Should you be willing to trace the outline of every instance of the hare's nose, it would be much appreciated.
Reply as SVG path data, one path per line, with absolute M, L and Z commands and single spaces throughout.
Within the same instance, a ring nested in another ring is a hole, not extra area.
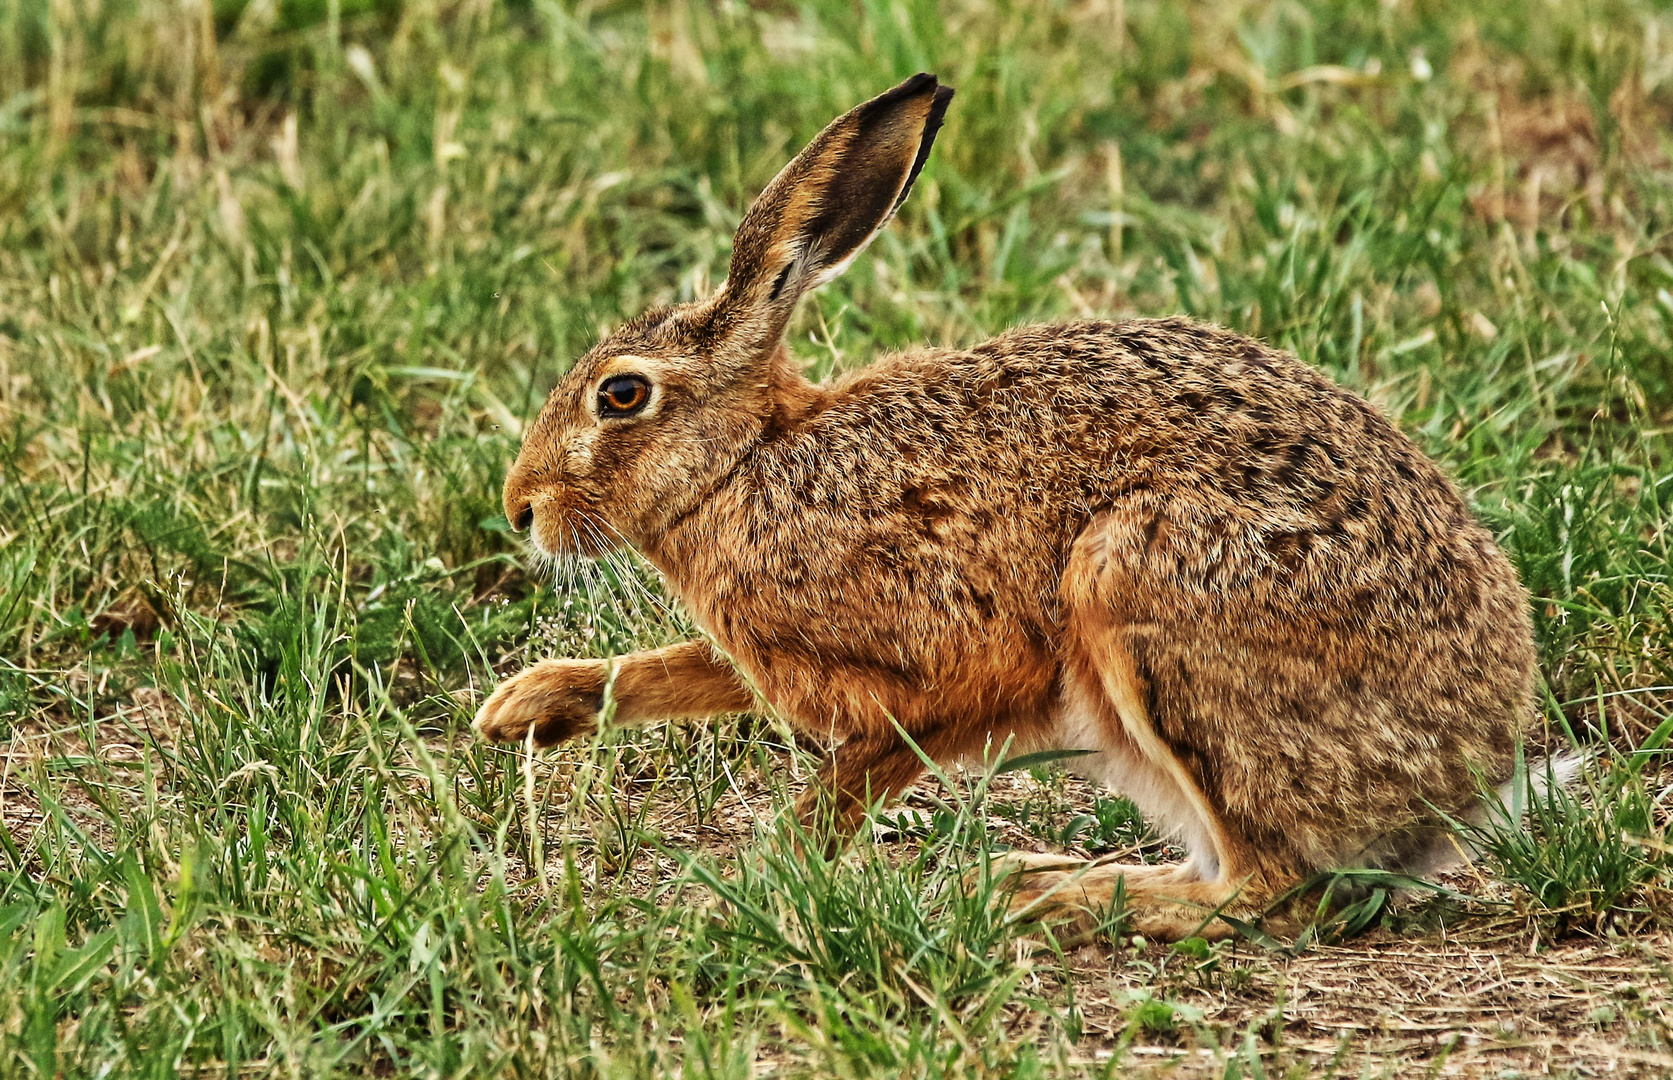
M 503 507 L 506 518 L 514 532 L 524 532 L 530 529 L 533 522 L 534 512 L 528 488 L 520 482 L 518 474 L 514 471 L 507 479 L 503 495 Z

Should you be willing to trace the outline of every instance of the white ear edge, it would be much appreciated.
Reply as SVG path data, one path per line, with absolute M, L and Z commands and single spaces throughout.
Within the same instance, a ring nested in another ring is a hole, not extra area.
M 881 231 L 881 225 L 867 239 L 855 248 L 850 255 L 837 264 L 824 268 L 810 278 L 801 288 L 801 293 L 805 294 L 814 290 L 844 273 L 866 249 Z
M 899 191 L 896 195 L 896 207 L 876 227 L 847 257 L 835 264 L 821 269 L 802 285 L 800 291 L 804 295 L 815 290 L 844 273 L 872 244 L 896 215 L 899 205 Z M 798 262 L 805 262 L 806 257 L 805 253 L 799 257 Z
M 805 242 L 797 243 L 795 253 L 790 263 L 779 273 L 769 300 L 775 302 L 787 294 L 797 299 L 808 290 L 816 286 L 806 280 L 806 269 L 811 253 L 811 245 Z

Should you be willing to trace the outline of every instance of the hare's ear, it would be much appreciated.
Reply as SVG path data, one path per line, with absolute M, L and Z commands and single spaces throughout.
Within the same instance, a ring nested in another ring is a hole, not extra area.
M 800 295 L 839 275 L 902 205 L 926 159 L 954 92 L 928 74 L 919 74 L 834 120 L 769 184 L 744 217 L 735 239 L 724 303 L 740 326 L 748 326 L 759 345 L 778 340 Z

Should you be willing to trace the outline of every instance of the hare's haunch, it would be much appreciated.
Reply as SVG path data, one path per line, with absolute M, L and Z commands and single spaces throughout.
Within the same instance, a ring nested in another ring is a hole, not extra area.
M 1095 750 L 1072 764 L 1128 796 L 1191 849 L 1185 866 L 1065 868 L 1023 859 L 1015 903 L 1097 907 L 1122 881 L 1139 930 L 1166 937 L 1195 931 L 1213 909 L 1246 916 L 1315 870 L 1359 864 L 1427 870 L 1442 835 L 1440 813 L 1465 813 L 1482 782 L 1508 778 L 1517 734 L 1532 710 L 1534 655 L 1527 599 L 1510 564 L 1435 465 L 1365 401 L 1301 362 L 1241 335 L 1181 319 L 1023 327 L 968 351 L 926 349 L 882 358 L 827 385 L 806 382 L 784 344 L 785 327 L 799 298 L 846 267 L 907 198 L 953 93 L 922 74 L 838 118 L 771 182 L 739 226 L 727 283 L 712 299 L 643 315 L 600 342 L 562 378 L 529 431 L 503 492 L 507 518 L 545 552 L 596 555 L 618 543 L 638 548 L 726 655 L 697 641 L 610 661 L 539 662 L 502 683 L 476 717 L 484 736 L 551 743 L 594 728 L 608 682 L 618 722 L 705 716 L 752 707 L 742 672 L 770 705 L 804 729 L 841 740 L 805 810 L 827 797 L 841 826 L 857 824 L 869 799 L 897 794 L 919 777 L 922 763 L 894 725 L 938 761 L 981 754 L 985 745 Z

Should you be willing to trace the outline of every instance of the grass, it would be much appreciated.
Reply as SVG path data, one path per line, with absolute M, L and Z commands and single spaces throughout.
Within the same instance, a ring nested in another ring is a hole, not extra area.
M 1171 1061 L 1188 1075 L 1490 1073 L 1673 1067 L 1669 731 L 1673 642 L 1673 15 L 1651 0 L 1164 3 L 1154 0 L 560 5 L 552 0 L 8 0 L 0 5 L 0 829 L 0 1076 L 959 1076 L 1114 1075 Z M 553 582 L 528 575 L 498 513 L 498 483 L 547 385 L 603 328 L 653 303 L 701 295 L 724 277 L 730 232 L 758 187 L 831 115 L 918 69 L 934 70 L 960 94 L 912 201 L 856 267 L 805 305 L 793 332 L 798 356 L 821 375 L 913 343 L 972 343 L 1017 321 L 1185 312 L 1262 335 L 1368 395 L 1442 461 L 1512 555 L 1532 592 L 1555 747 L 1575 738 L 1595 754 L 1579 788 L 1534 799 L 1530 829 L 1480 826 L 1484 863 L 1449 882 L 1461 899 L 1355 908 L 1350 941 L 1169 949 L 1117 935 L 1086 951 L 1038 950 L 990 912 L 985 853 L 1007 843 L 1167 858 L 1130 806 L 1040 768 L 924 785 L 844 859 L 806 855 L 784 813 L 816 752 L 769 716 L 620 732 L 537 757 L 473 743 L 466 724 L 483 686 L 531 654 L 610 655 L 690 632 L 643 566 L 602 566 Z

